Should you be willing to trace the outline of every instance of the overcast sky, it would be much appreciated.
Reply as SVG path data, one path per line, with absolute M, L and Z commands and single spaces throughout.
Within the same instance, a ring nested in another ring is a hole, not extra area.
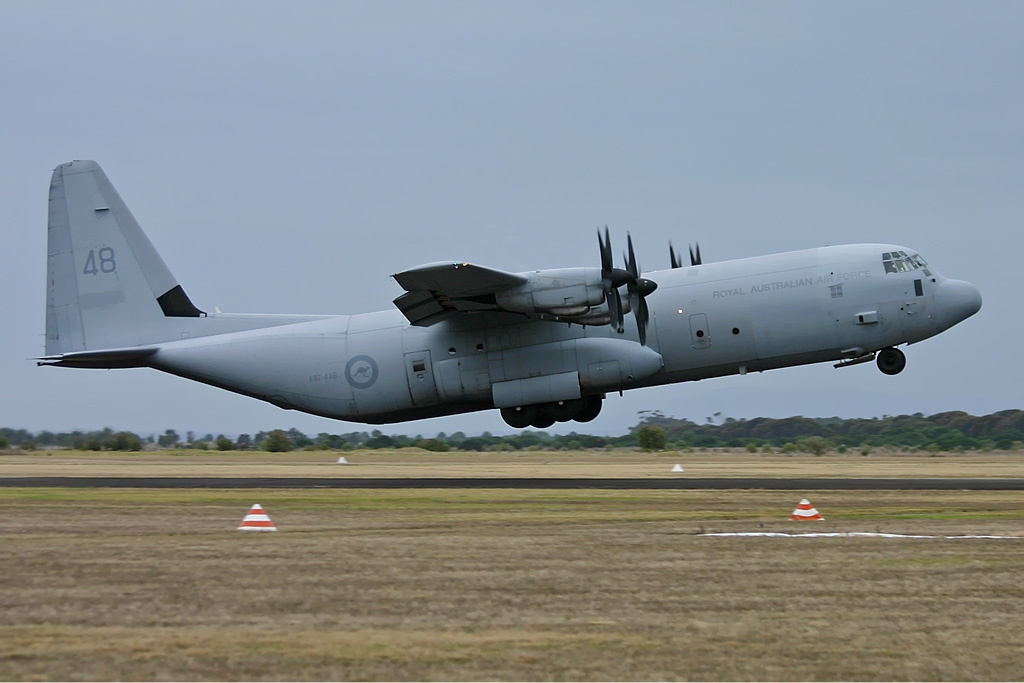
M 150 370 L 99 371 L 37 367 L 28 359 L 43 352 L 48 181 L 54 165 L 81 157 L 98 161 L 197 306 L 235 312 L 360 313 L 388 308 L 401 291 L 390 274 L 436 260 L 467 260 L 510 271 L 600 264 L 594 228 L 607 223 L 620 247 L 631 230 L 644 269 L 668 267 L 667 243 L 699 240 L 706 262 L 849 242 L 893 242 L 919 251 L 940 273 L 976 283 L 985 298 L 982 312 L 948 332 L 907 349 L 908 367 L 899 377 L 885 377 L 871 364 L 837 371 L 828 364 L 642 390 L 608 398 L 600 418 L 580 431 L 623 434 L 643 409 L 704 421 L 706 416 L 858 416 L 960 410 L 978 414 L 1022 406 L 1021 254 L 1024 241 L 1024 4 L 1015 2 L 521 2 L 146 2 L 0 2 L 0 196 L 4 241 L 0 286 L 0 426 L 58 430 L 103 428 L 238 433 L 293 426 L 307 433 L 351 431 L 365 427 L 300 414 Z M 509 432 L 496 411 L 384 427 L 394 433 Z

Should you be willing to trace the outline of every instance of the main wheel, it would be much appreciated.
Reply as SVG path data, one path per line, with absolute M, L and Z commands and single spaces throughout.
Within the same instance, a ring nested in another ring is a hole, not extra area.
M 537 429 L 545 429 L 551 426 L 555 423 L 555 419 L 546 408 L 544 405 L 537 405 L 536 415 L 531 423 L 531 426 Z
M 553 418 L 558 422 L 566 422 L 574 419 L 584 407 L 584 403 L 583 399 L 572 399 L 544 405 L 544 410 Z
M 598 416 L 602 409 L 603 401 L 600 396 L 591 396 L 584 399 L 584 404 L 582 408 L 577 414 L 573 420 L 582 423 L 590 422 Z
M 508 407 L 500 409 L 500 413 L 504 421 L 510 426 L 514 428 L 521 429 L 531 425 L 538 415 L 538 411 L 536 406 L 532 405 L 528 406 Z
M 897 348 L 891 347 L 879 351 L 876 359 L 876 363 L 878 367 L 884 374 L 891 375 L 899 374 L 906 366 L 906 358 L 904 353 Z

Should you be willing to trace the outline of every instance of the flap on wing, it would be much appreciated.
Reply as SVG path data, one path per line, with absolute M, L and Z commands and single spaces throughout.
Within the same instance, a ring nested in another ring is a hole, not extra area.
M 411 324 L 424 326 L 432 324 L 448 311 L 433 294 L 427 291 L 420 290 L 405 293 L 394 300 L 395 304 Z
M 393 275 L 396 281 L 408 292 L 426 291 L 442 293 L 449 298 L 456 298 L 476 296 L 498 292 L 526 283 L 528 280 L 525 276 L 466 263 L 440 262 L 416 267 Z

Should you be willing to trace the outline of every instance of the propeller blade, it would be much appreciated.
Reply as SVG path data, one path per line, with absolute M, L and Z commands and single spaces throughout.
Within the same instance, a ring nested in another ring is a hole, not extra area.
M 606 224 L 603 240 L 600 229 L 598 229 L 598 234 L 601 260 L 602 274 L 605 278 L 613 269 L 613 263 L 609 230 Z
M 673 269 L 682 267 L 683 265 L 681 258 L 675 251 L 671 241 L 669 242 L 670 254 L 670 264 Z
M 602 270 L 601 274 L 604 281 L 604 287 L 606 295 L 613 288 L 617 288 L 627 284 L 630 278 L 629 273 L 621 269 L 615 268 L 613 264 L 612 250 L 609 231 L 607 226 L 605 226 L 605 231 L 603 239 L 599 228 L 598 231 Z
M 700 252 L 699 243 L 696 243 L 696 252 L 694 252 L 693 246 L 690 246 L 690 253 L 691 265 L 695 266 L 702 264 L 701 256 Z
M 613 288 L 607 296 L 607 300 L 610 317 L 610 324 L 615 331 L 621 334 L 624 330 L 623 323 L 623 314 L 620 296 L 618 290 Z
M 639 297 L 639 305 L 635 312 L 638 329 L 639 340 L 642 345 L 646 346 L 646 330 L 649 319 L 649 310 L 644 297 Z
M 627 269 L 634 280 L 639 277 L 639 273 L 632 242 L 631 235 L 627 232 L 627 244 L 628 248 Z

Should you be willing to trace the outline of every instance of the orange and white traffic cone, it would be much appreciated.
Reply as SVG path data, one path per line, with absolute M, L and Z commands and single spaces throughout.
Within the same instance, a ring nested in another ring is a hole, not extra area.
M 276 531 L 277 528 L 263 509 L 260 504 L 254 504 L 248 513 L 244 518 L 241 525 L 237 530 L 250 531 Z
M 800 501 L 797 507 L 790 516 L 790 521 L 820 521 L 825 519 L 811 504 L 807 498 Z

